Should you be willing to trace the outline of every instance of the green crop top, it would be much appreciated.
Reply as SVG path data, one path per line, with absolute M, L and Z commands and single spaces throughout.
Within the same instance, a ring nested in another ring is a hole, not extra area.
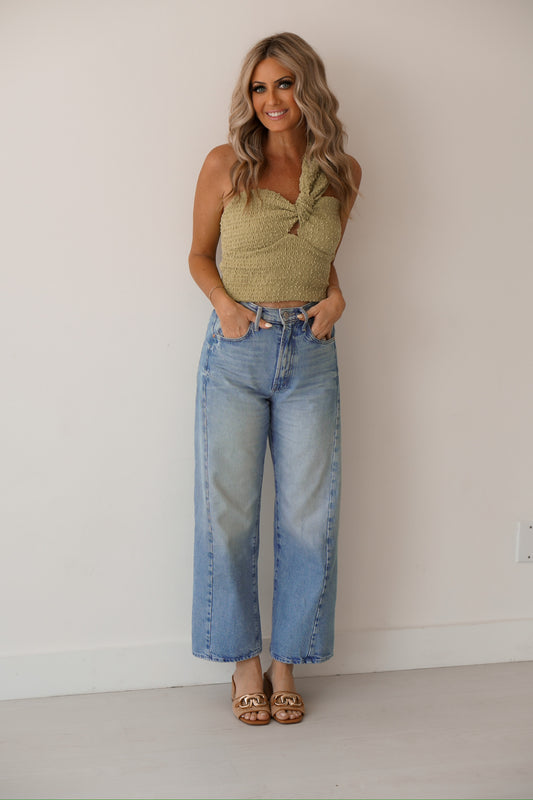
M 318 301 L 326 297 L 331 265 L 341 236 L 340 203 L 334 196 L 323 196 L 329 181 L 316 162 L 304 160 L 299 184 L 300 192 L 296 202 L 292 203 L 275 191 L 261 188 L 252 193 L 248 205 L 244 192 L 234 197 L 224 209 L 220 222 L 222 255 L 220 273 L 226 292 L 237 301 L 260 302 L 303 301 Z

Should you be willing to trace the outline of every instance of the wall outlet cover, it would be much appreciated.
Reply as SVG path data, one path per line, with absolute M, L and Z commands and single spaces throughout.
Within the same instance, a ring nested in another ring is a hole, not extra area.
M 516 562 L 533 563 L 533 521 L 519 521 L 517 528 L 516 557 Z

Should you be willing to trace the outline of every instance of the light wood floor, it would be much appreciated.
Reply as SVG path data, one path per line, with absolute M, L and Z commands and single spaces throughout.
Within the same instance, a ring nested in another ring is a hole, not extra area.
M 302 725 L 283 726 L 275 723 L 254 729 L 236 721 L 231 715 L 228 685 L 135 691 L 1 702 L 0 707 L 0 797 L 5 798 L 502 798 L 533 798 L 533 662 L 516 663 L 301 679 L 298 684 L 309 712 Z

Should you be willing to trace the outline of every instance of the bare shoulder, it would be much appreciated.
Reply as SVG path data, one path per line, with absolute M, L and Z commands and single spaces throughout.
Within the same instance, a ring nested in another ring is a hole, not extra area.
M 352 156 L 348 154 L 348 159 L 349 159 L 352 172 L 352 176 L 356 187 L 358 190 L 361 182 L 362 173 L 362 169 L 358 161 Z
M 208 192 L 209 194 L 213 193 L 221 199 L 231 187 L 230 172 L 231 167 L 236 159 L 233 149 L 230 144 L 224 144 L 216 147 L 211 150 L 206 157 L 200 172 L 198 183 L 199 190 Z
M 343 234 L 358 194 L 359 188 L 361 182 L 362 172 L 361 166 L 355 158 L 348 154 L 346 154 L 348 159 L 352 175 L 353 183 L 355 187 L 355 191 L 352 192 L 349 200 L 346 206 L 342 209 L 341 216 L 342 233 Z
M 235 161 L 236 157 L 233 148 L 228 144 L 223 144 L 212 149 L 208 154 L 206 158 L 202 169 L 208 172 L 213 176 L 217 175 L 228 174 L 231 167 Z

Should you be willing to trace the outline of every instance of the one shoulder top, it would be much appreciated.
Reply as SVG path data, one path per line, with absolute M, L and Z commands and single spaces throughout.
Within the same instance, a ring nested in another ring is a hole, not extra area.
M 248 203 L 244 192 L 232 198 L 224 210 L 220 222 L 222 254 L 220 273 L 226 292 L 237 301 L 259 302 L 304 301 L 318 301 L 326 297 L 331 264 L 341 237 L 340 204 L 337 198 L 323 195 L 329 181 L 316 162 L 304 159 L 299 184 L 299 196 L 294 204 L 275 191 L 261 188 L 253 192 Z

